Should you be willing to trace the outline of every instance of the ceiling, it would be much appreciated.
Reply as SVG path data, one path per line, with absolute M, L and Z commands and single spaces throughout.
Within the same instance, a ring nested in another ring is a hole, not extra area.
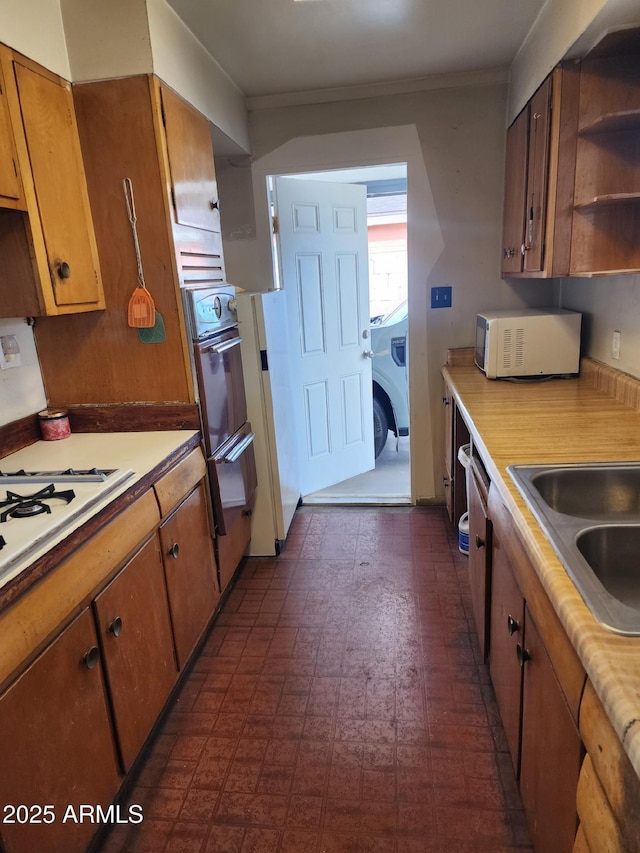
M 436 74 L 478 71 L 509 66 L 546 0 L 168 0 L 169 4 L 247 97 L 251 97 L 421 78 Z

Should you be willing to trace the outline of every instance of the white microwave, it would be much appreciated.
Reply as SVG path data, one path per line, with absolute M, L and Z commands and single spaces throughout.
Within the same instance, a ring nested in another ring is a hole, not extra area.
M 579 374 L 581 313 L 555 308 L 536 309 L 504 310 L 485 312 L 477 315 L 476 330 L 475 362 L 488 378 L 524 377 L 575 374 Z

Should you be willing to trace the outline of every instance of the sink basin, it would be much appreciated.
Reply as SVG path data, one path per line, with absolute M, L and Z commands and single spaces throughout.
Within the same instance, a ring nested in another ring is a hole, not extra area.
M 602 625 L 615 632 L 640 637 L 640 463 L 598 464 L 544 465 L 512 465 L 507 469 L 593 615 Z
M 578 549 L 607 591 L 619 601 L 640 611 L 640 525 L 605 525 L 586 529 L 577 536 L 576 543 Z
M 531 482 L 547 505 L 559 513 L 591 519 L 624 520 L 640 520 L 640 466 L 602 465 L 604 466 L 563 467 L 546 470 L 532 477 Z

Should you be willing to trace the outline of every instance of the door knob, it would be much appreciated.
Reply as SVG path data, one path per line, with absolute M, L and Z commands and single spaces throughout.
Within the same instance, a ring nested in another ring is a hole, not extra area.
M 368 350 L 363 352 L 363 357 L 366 358 L 373 359 L 375 355 L 375 354 L 372 350 Z

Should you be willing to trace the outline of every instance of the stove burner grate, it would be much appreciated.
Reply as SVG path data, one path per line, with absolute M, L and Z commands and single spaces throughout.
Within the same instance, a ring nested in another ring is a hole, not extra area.
M 0 523 L 5 522 L 12 518 L 18 519 L 29 518 L 45 513 L 51 513 L 51 508 L 48 502 L 52 500 L 61 500 L 68 504 L 75 498 L 75 492 L 71 489 L 63 491 L 55 491 L 55 485 L 51 483 L 33 494 L 23 495 L 7 490 L 6 499 L 0 502 Z
M 19 485 L 32 483 L 47 484 L 53 481 L 64 482 L 105 482 L 112 474 L 116 473 L 117 469 L 99 469 L 94 467 L 89 469 L 77 469 L 69 468 L 64 470 L 50 471 L 27 471 L 23 469 L 17 471 L 9 472 L 0 470 L 0 484 L 4 482 L 11 485 Z

